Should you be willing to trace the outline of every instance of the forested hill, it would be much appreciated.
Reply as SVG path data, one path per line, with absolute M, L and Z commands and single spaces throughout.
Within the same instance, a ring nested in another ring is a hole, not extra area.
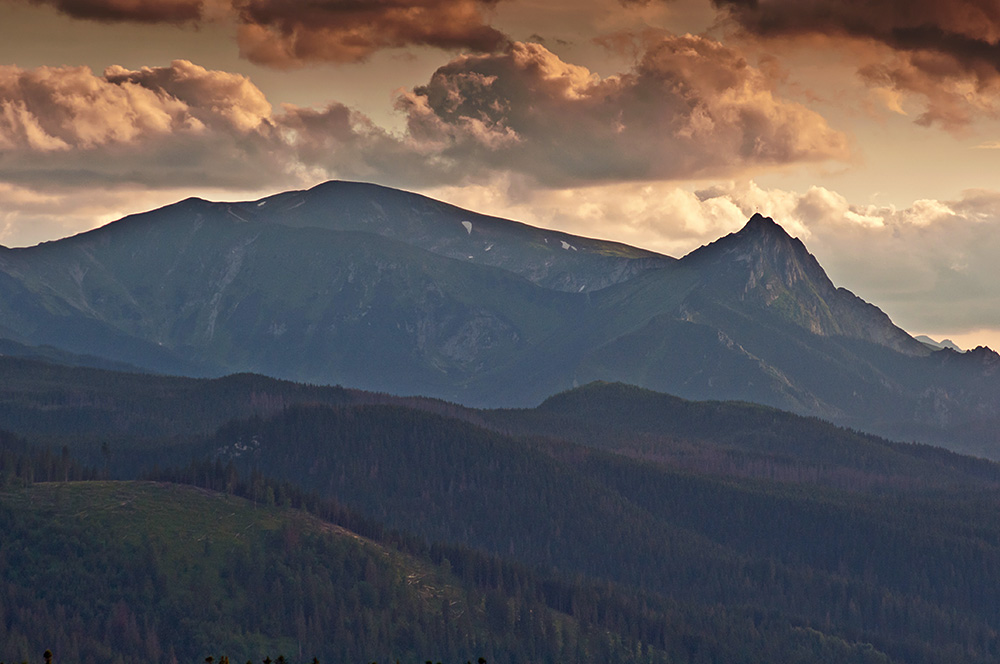
M 326 605 L 346 606 L 359 642 L 334 639 L 325 661 L 380 661 L 386 652 L 358 644 L 365 639 L 423 659 L 467 661 L 487 652 L 489 661 L 670 662 L 993 662 L 999 655 L 1000 602 L 992 591 L 1000 581 L 1000 474 L 995 463 L 924 446 L 897 443 L 746 403 L 691 402 L 618 384 L 591 384 L 554 397 L 533 410 L 479 411 L 439 402 L 300 385 L 249 375 L 213 380 L 177 379 L 3 360 L 7 372 L 0 405 L 17 432 L 0 434 L 0 510 L 7 520 L 0 543 L 0 575 L 9 593 L 0 600 L 1 626 L 20 648 L 77 647 L 120 633 L 141 635 L 112 653 L 78 661 L 133 661 L 138 648 L 160 653 L 148 661 L 169 662 L 167 643 L 232 655 L 254 648 L 296 654 L 289 644 L 327 642 L 340 623 Z M 222 532 L 244 517 L 282 506 L 299 508 L 454 576 L 459 604 L 432 603 L 430 615 L 380 602 L 409 602 L 410 583 L 390 581 L 373 595 L 366 569 L 335 556 L 329 570 L 286 554 L 287 540 L 239 533 L 229 549 L 216 547 L 215 535 L 162 531 L 163 523 L 204 523 L 201 517 L 171 516 L 173 493 L 150 498 L 141 518 L 129 511 L 140 499 L 99 499 L 95 508 L 84 507 L 78 491 L 117 491 L 115 483 L 66 484 L 110 476 L 186 483 L 231 496 L 199 507 Z M 140 599 L 112 630 L 107 621 L 123 595 L 101 601 L 99 615 L 86 608 L 100 583 Z M 346 573 L 327 600 L 297 590 Z M 51 606 L 63 631 L 35 631 Z M 189 608 L 193 588 L 214 592 L 207 607 Z M 159 574 L 144 572 L 151 550 L 165 550 Z M 246 606 L 264 588 L 267 610 Z M 472 640 L 449 637 L 436 616 Z M 423 650 L 430 642 L 450 650 L 440 656 Z M 245 545 L 260 556 L 227 555 Z M 191 624 L 178 616 L 203 616 Z
M 480 411 L 478 421 L 491 428 L 511 434 L 560 438 L 637 457 L 654 460 L 695 471 L 758 477 L 784 481 L 797 481 L 808 476 L 810 482 L 856 488 L 887 483 L 921 490 L 933 485 L 967 486 L 982 482 L 991 487 L 1000 484 L 1000 466 L 929 445 L 901 443 L 833 425 L 817 418 L 800 416 L 764 406 L 742 402 L 691 401 L 625 384 L 596 382 L 552 396 L 536 408 Z
M 336 662 L 483 662 L 517 664 L 525 661 L 642 664 L 704 661 L 880 664 L 888 660 L 869 645 L 852 643 L 736 607 L 728 611 L 677 602 L 614 585 L 567 578 L 454 546 L 425 546 L 415 540 L 388 535 L 378 544 L 290 506 L 256 503 L 232 495 L 168 484 L 117 482 L 70 482 L 0 490 L 0 619 L 0 657 L 5 661 L 35 661 L 48 649 L 58 661 L 97 664 L 221 661 Z
M 869 643 L 890 662 L 936 662 L 993 660 L 1000 652 L 994 625 L 1000 616 L 1000 604 L 992 591 L 1000 564 L 1000 495 L 994 482 L 974 478 L 942 488 L 920 482 L 927 469 L 908 476 L 905 463 L 892 470 L 905 487 L 886 482 L 864 491 L 823 488 L 805 471 L 791 483 L 720 478 L 549 439 L 516 440 L 441 416 L 393 406 L 332 407 L 295 407 L 271 418 L 227 425 L 211 443 L 220 461 L 245 474 L 255 467 L 336 500 L 394 528 L 408 530 L 431 540 L 454 542 L 534 565 L 641 591 L 681 604 L 681 616 L 714 606 L 727 613 L 741 606 L 780 625 L 804 627 L 852 643 Z M 739 657 L 704 661 L 754 661 L 753 650 L 742 649 Z M 786 654 L 766 661 L 793 661 Z
M 558 439 L 660 461 L 697 471 L 788 480 L 800 475 L 844 487 L 910 483 L 916 486 L 998 482 L 997 466 L 928 446 L 904 445 L 763 406 L 732 402 L 696 402 L 621 384 L 594 383 L 555 396 L 533 409 L 477 410 L 433 399 L 407 398 L 335 387 L 312 386 L 242 373 L 217 379 L 195 379 L 72 367 L 39 360 L 0 356 L 0 428 L 41 441 L 58 451 L 64 445 L 96 467 L 133 474 L 152 463 L 186 462 L 190 457 L 187 450 L 231 420 L 274 415 L 295 404 L 354 405 L 395 405 L 449 416 L 502 433 Z
M 235 662 L 287 655 L 289 661 L 361 662 L 487 659 L 512 663 L 535 658 L 597 661 L 598 653 L 628 662 L 628 653 L 566 615 L 506 593 L 507 589 L 465 582 L 444 566 L 433 563 L 427 550 L 414 555 L 369 540 L 298 510 L 257 504 L 234 496 L 170 484 L 89 482 L 45 484 L 0 493 L 0 524 L 5 536 L 0 548 L 0 616 L 0 657 L 8 661 L 35 660 L 45 647 L 58 654 L 58 661 L 86 663 L 203 661 L 206 655 L 225 655 Z M 507 601 L 518 614 L 517 627 L 534 632 L 535 638 L 520 638 L 506 619 Z M 666 662 L 665 652 L 639 661 Z

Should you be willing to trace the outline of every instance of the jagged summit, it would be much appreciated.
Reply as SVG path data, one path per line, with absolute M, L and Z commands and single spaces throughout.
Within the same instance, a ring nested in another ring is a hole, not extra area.
M 978 346 L 964 353 L 964 355 L 969 358 L 992 370 L 1000 369 L 1000 354 L 995 351 L 988 346 Z
M 769 217 L 755 213 L 739 231 L 727 235 L 688 254 L 681 260 L 692 265 L 703 265 L 717 261 L 721 266 L 738 264 L 741 273 L 749 266 L 751 275 L 745 290 L 753 289 L 765 272 L 778 277 L 789 288 L 802 279 L 814 279 L 825 289 L 834 289 L 833 285 L 820 265 L 800 240 L 789 235 L 782 226 Z
M 715 299 L 734 298 L 744 306 L 760 307 L 783 321 L 795 324 L 821 336 L 847 336 L 883 345 L 907 354 L 925 355 L 929 349 L 892 323 L 888 316 L 878 308 L 865 302 L 846 289 L 836 287 L 817 260 L 799 239 L 791 236 L 773 219 L 757 213 L 753 215 L 742 229 L 696 250 L 682 259 L 681 263 L 697 268 L 706 275 L 704 288 L 712 290 Z
M 753 214 L 740 230 L 729 234 L 692 252 L 685 258 L 703 255 L 712 252 L 706 251 L 712 248 L 716 251 L 730 249 L 739 244 L 766 241 L 772 241 L 789 242 L 804 249 L 804 245 L 797 239 L 788 234 L 784 227 L 773 219 L 758 212 Z
M 741 232 L 755 232 L 759 233 L 776 232 L 787 234 L 782 226 L 769 217 L 763 215 L 758 212 L 753 215 L 744 226 Z

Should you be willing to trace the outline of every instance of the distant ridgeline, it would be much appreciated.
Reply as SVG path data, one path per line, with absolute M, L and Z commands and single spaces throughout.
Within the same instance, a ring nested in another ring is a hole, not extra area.
M 107 369 L 137 369 L 197 377 L 251 371 L 279 378 L 404 395 L 422 395 L 479 407 L 530 407 L 556 393 L 597 380 L 631 384 L 691 399 L 729 399 L 765 404 L 893 438 L 931 443 L 1000 459 L 1000 356 L 985 347 L 965 353 L 929 347 L 897 327 L 876 307 L 835 286 L 805 246 L 770 219 L 755 214 L 743 228 L 678 260 L 621 244 L 585 238 L 482 215 L 410 193 L 362 183 L 330 182 L 306 191 L 290 191 L 253 202 L 217 203 L 194 199 L 120 220 L 92 232 L 26 249 L 0 249 L 0 352 Z
M 247 374 L 212 380 L 132 374 L 26 359 L 0 359 L 0 481 L 0 661 L 34 661 L 48 648 L 56 662 L 202 662 L 208 655 L 243 663 L 281 654 L 290 662 L 468 662 L 693 663 L 994 662 L 1000 659 L 1000 596 L 1000 466 L 925 445 L 897 443 L 755 404 L 689 401 L 617 383 L 594 383 L 554 396 L 533 409 L 477 410 L 440 401 L 304 385 Z

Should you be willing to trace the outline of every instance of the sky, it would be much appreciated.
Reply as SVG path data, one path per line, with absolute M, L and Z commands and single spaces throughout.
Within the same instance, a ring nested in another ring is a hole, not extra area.
M 0 245 L 27 246 L 67 236 L 194 195 L 213 200 L 248 200 L 333 179 L 363 180 L 414 191 L 485 213 L 593 237 L 621 241 L 678 257 L 739 228 L 755 211 L 772 217 L 814 253 L 835 282 L 880 307 L 907 332 L 1000 349 L 1000 0 L 364 0 L 0 0 Z

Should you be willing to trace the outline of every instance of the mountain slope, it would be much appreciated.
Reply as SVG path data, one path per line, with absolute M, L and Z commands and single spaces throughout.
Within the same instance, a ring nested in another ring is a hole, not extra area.
M 992 367 L 1000 357 L 986 348 L 967 355 L 931 350 L 894 325 L 882 311 L 844 289 L 836 288 L 811 254 L 770 219 L 755 215 L 742 230 L 684 256 L 673 273 L 693 275 L 693 284 L 676 299 L 660 298 L 666 305 L 656 310 L 646 302 L 645 310 L 654 313 L 642 325 L 611 340 L 586 355 L 580 381 L 596 379 L 627 382 L 691 398 L 738 399 L 768 404 L 894 437 L 923 440 L 988 455 L 999 440 L 980 427 L 976 436 L 945 433 L 961 423 L 994 421 L 1000 411 L 1000 383 Z M 645 273 L 629 283 L 636 284 L 651 276 Z M 628 283 L 604 291 L 628 290 Z
M 24 331 L 32 340 L 78 352 L 117 356 L 128 362 L 136 357 L 130 346 L 154 347 L 150 361 L 135 363 L 159 370 L 177 370 L 156 360 L 159 354 L 183 357 L 195 374 L 221 374 L 224 367 L 324 383 L 339 382 L 362 388 L 428 393 L 457 398 L 463 385 L 480 372 L 503 365 L 512 356 L 528 351 L 559 326 L 575 296 L 538 287 L 505 271 L 447 259 L 376 235 L 245 222 L 230 215 L 219 216 L 213 206 L 189 200 L 190 213 L 179 217 L 166 210 L 68 240 L 0 256 L 0 268 L 25 277 L 21 283 L 45 301 L 48 319 L 40 317 L 33 297 L 0 299 L 5 319 L 39 321 Z M 80 335 L 80 329 L 112 327 L 103 335 Z
M 290 655 L 285 661 L 416 661 L 429 656 L 441 661 L 546 662 L 653 664 L 704 659 L 744 664 L 774 661 L 807 664 L 844 662 L 883 664 L 887 656 L 868 645 L 800 626 L 777 614 L 760 621 L 752 610 L 680 602 L 602 581 L 571 579 L 452 545 L 421 546 L 415 539 L 391 535 L 378 543 L 302 512 L 201 489 L 166 484 L 89 482 L 34 485 L 26 489 L 0 490 L 0 521 L 6 534 L 0 546 L 0 658 L 30 662 L 45 648 L 61 660 L 88 663 L 142 661 L 150 664 L 202 660 L 207 653 L 237 661 L 258 660 L 270 654 Z

